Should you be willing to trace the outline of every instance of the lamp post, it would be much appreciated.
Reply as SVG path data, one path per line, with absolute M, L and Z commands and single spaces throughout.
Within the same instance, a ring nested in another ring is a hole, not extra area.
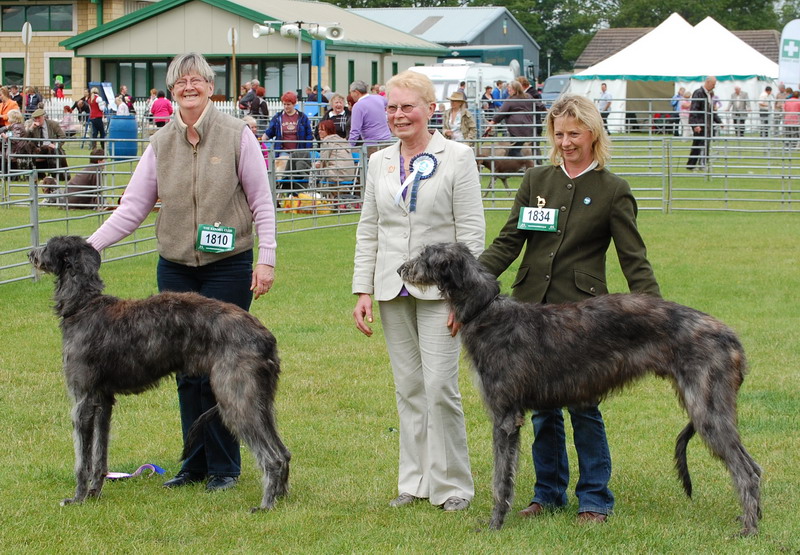
M 335 23 L 315 23 L 302 21 L 286 22 L 265 21 L 263 25 L 255 24 L 253 28 L 253 37 L 258 38 L 264 35 L 274 34 L 277 30 L 272 25 L 279 25 L 277 31 L 282 36 L 289 38 L 297 37 L 297 95 L 303 110 L 301 75 L 302 67 L 302 32 L 304 28 L 313 39 L 338 41 L 344 39 L 344 30 Z M 321 83 L 317 83 L 321 93 Z
M 548 71 L 547 73 L 548 79 L 551 75 L 551 67 L 550 62 L 551 60 L 552 50 L 548 49 L 547 52 L 547 67 Z

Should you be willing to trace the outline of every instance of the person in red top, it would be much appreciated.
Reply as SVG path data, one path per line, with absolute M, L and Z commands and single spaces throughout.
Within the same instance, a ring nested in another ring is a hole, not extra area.
M 151 106 L 150 111 L 153 117 L 156 127 L 162 127 L 168 123 L 173 113 L 173 109 L 172 102 L 166 99 L 164 90 L 159 90 L 157 93 L 157 98 L 153 102 Z
M 791 96 L 785 101 L 783 109 L 784 111 L 784 119 L 786 142 L 786 148 L 797 147 L 800 142 L 800 90 L 793 92 Z
M 90 112 L 89 116 L 92 129 L 92 137 L 93 141 L 90 148 L 102 147 L 102 144 L 93 142 L 95 138 L 105 139 L 106 134 L 103 121 L 105 102 L 100 95 L 98 87 L 93 87 L 90 92 L 89 102 Z

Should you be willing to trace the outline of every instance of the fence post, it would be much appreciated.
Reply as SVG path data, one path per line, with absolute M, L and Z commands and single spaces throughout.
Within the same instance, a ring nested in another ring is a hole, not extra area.
M 662 183 L 662 213 L 669 214 L 670 210 L 671 188 L 672 176 L 671 167 L 672 169 L 671 158 L 672 145 L 673 137 L 667 137 L 667 139 L 664 143 L 664 154 L 663 158 L 665 167 L 665 171 L 663 171 L 664 179 Z
M 38 174 L 36 169 L 29 174 L 30 217 L 31 223 L 31 243 L 32 247 L 38 247 L 40 243 L 39 214 L 38 199 L 38 187 L 37 183 L 38 179 Z M 38 273 L 31 267 L 31 274 L 34 280 L 38 280 Z

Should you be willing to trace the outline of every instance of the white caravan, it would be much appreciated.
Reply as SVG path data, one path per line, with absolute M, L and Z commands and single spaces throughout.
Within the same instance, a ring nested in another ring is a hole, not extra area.
M 427 75 L 433 83 L 436 90 L 437 102 L 449 106 L 448 97 L 459 88 L 460 82 L 464 81 L 466 97 L 471 108 L 477 107 L 486 86 L 494 86 L 497 80 L 508 82 L 519 75 L 519 65 L 515 62 L 507 66 L 498 66 L 459 59 L 448 59 L 443 62 L 434 65 L 409 67 L 410 70 Z

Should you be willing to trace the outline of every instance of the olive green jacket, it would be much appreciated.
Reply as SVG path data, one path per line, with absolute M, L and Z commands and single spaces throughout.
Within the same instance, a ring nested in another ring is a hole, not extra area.
M 623 273 L 632 292 L 661 295 L 651 266 L 647 259 L 645 245 L 636 225 L 637 205 L 627 182 L 606 170 L 590 171 L 575 178 L 569 178 L 560 166 L 544 166 L 527 170 L 517 194 L 509 218 L 498 236 L 479 258 L 483 266 L 497 277 L 514 262 L 525 247 L 520 267 L 512 286 L 512 296 L 522 301 L 556 303 L 579 300 L 607 293 L 606 274 L 606 253 L 613 238 Z M 545 199 L 545 208 L 556 208 L 558 212 L 557 232 L 550 232 L 521 230 L 517 228 L 520 210 L 525 207 L 537 207 L 537 196 Z

